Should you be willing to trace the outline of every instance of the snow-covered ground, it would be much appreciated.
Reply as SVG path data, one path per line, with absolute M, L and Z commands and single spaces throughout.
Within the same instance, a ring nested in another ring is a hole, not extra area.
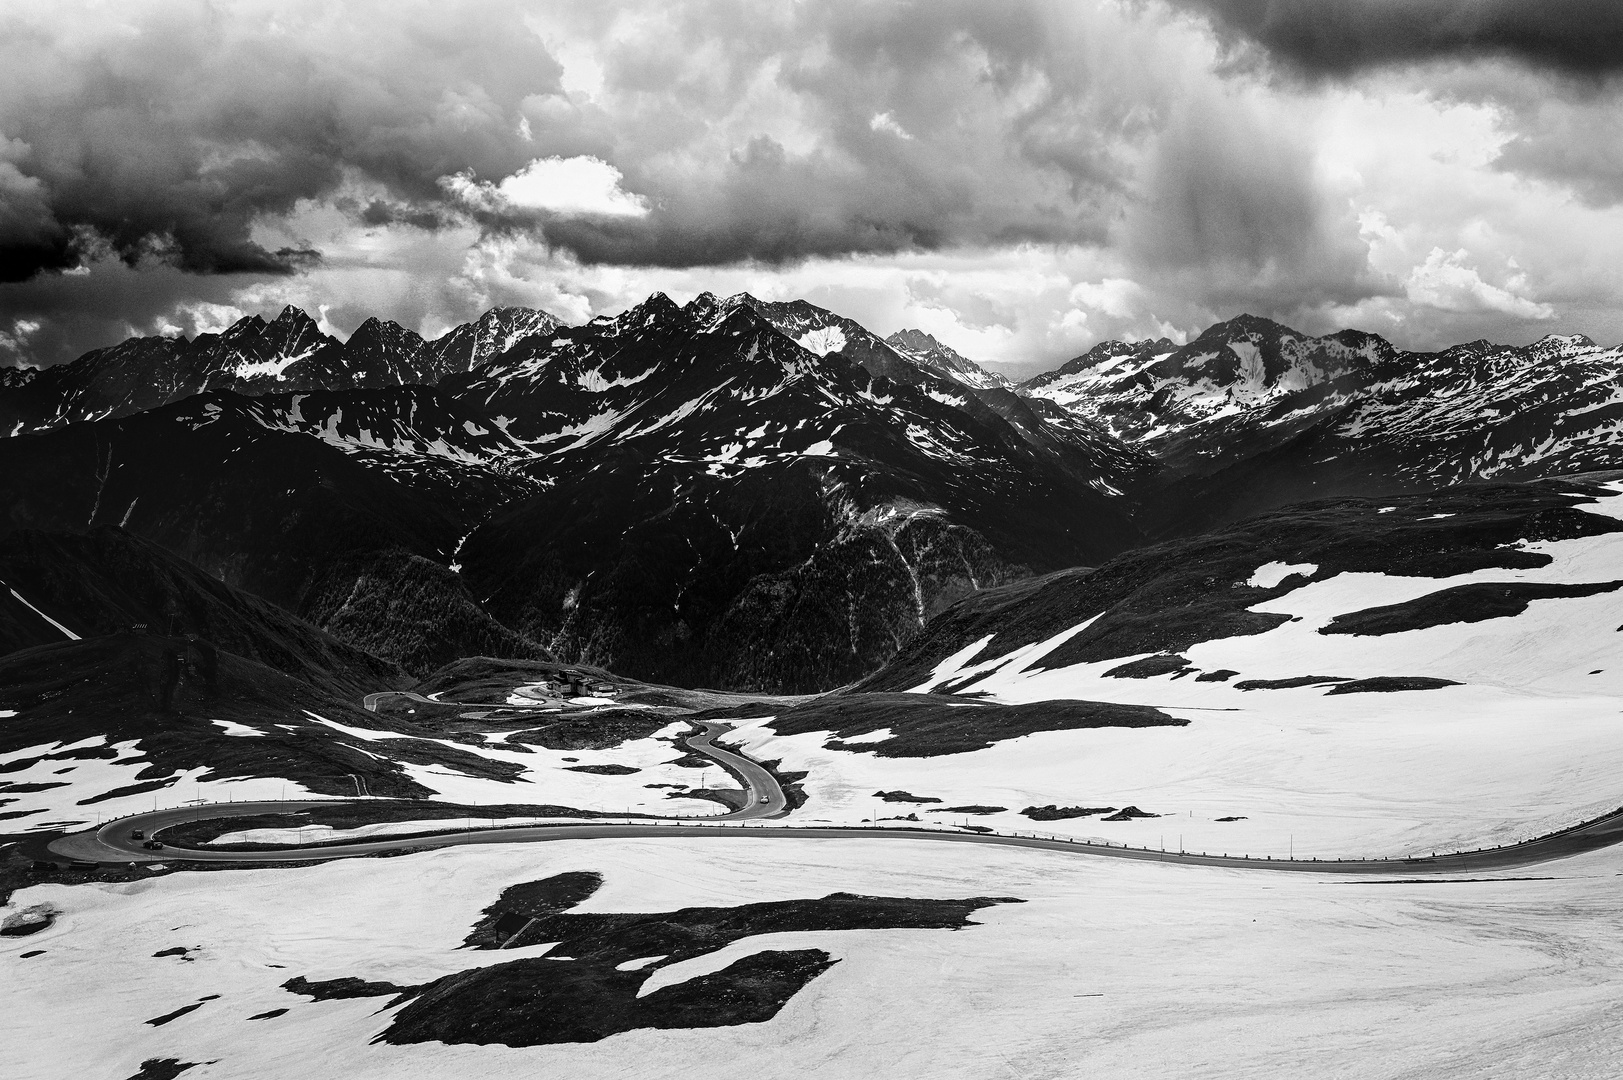
M 35 758 L 28 766 L 0 775 L 10 785 L 45 788 L 33 791 L 0 788 L 0 799 L 12 800 L 0 807 L 7 812 L 27 815 L 1 821 L 12 832 L 71 830 L 104 820 L 184 803 L 321 798 L 299 783 L 278 778 L 251 778 L 220 776 L 207 769 L 187 769 L 162 779 L 174 781 L 162 789 L 104 798 L 108 793 L 140 783 L 136 776 L 150 764 L 134 740 L 110 744 L 102 735 L 74 742 L 48 744 L 0 754 L 0 767 Z M 116 758 L 74 758 L 74 751 L 98 751 L 111 746 Z
M 672 786 L 738 788 L 736 781 L 718 766 L 705 770 L 671 764 L 686 752 L 674 739 L 690 730 L 686 723 L 673 723 L 648 736 L 602 750 L 555 750 L 531 745 L 527 753 L 494 734 L 482 745 L 440 740 L 424 740 L 398 733 L 349 726 L 309 713 L 309 718 L 374 748 L 366 752 L 389 756 L 381 740 L 414 738 L 523 768 L 520 779 L 509 782 L 471 775 L 448 765 L 401 764 L 406 775 L 433 792 L 432 800 L 471 804 L 528 803 L 619 813 L 704 817 L 727 812 L 714 800 L 665 798 Z M 0 821 L 7 831 L 20 832 L 78 828 L 114 817 L 195 802 L 323 798 L 293 779 L 233 777 L 198 767 L 162 779 L 171 782 L 159 789 L 105 798 L 108 793 L 149 780 L 136 778 L 150 764 L 134 739 L 113 745 L 115 758 L 72 758 L 75 750 L 97 750 L 108 746 L 106 738 L 96 737 L 71 744 L 48 744 L 0 754 L 0 767 L 27 759 L 39 759 L 14 772 L 0 774 L 6 784 L 44 787 L 34 791 L 0 788 L 0 810 L 26 815 Z M 574 771 L 571 766 L 623 765 L 639 771 L 620 775 Z M 246 737 L 260 733 L 243 725 L 217 721 L 224 737 Z
M 1141 845 L 1243 854 L 1343 856 L 1404 855 L 1512 842 L 1615 809 L 1623 797 L 1623 590 L 1583 597 L 1533 600 L 1521 615 L 1375 636 L 1324 635 L 1317 630 L 1339 614 L 1399 603 L 1470 582 L 1604 583 L 1623 579 L 1623 533 L 1524 545 L 1554 556 L 1548 567 L 1523 570 L 1492 569 L 1440 579 L 1345 572 L 1320 579 L 1316 565 L 1259 564 L 1255 575 L 1274 584 L 1302 574 L 1300 586 L 1253 609 L 1293 617 L 1265 634 L 1201 642 L 1182 653 L 1200 671 L 1239 671 L 1229 682 L 1201 682 L 1192 677 L 1111 678 L 1104 675 L 1135 656 L 1040 671 L 1036 663 L 1086 623 L 992 662 L 977 663 L 978 643 L 943 661 L 923 690 L 980 671 L 970 689 L 1010 704 L 1069 698 L 1151 705 L 1190 722 L 1186 727 L 1046 732 L 1003 742 L 981 751 L 930 758 L 882 758 L 870 751 L 883 741 L 865 737 L 854 750 L 824 750 L 822 734 L 777 737 L 768 718 L 740 725 L 744 752 L 810 773 L 804 785 L 811 799 L 795 817 L 851 821 L 915 812 L 929 819 L 928 805 L 991 805 L 1008 811 L 966 820 L 1001 829 L 1039 830 Z M 1329 686 L 1242 690 L 1238 682 L 1307 676 L 1424 676 L 1457 681 L 1462 685 L 1404 692 L 1325 695 Z M 1164 819 L 1102 823 L 1096 816 L 1037 824 L 1018 811 L 1051 803 L 1061 806 L 1137 806 Z M 939 804 L 884 803 L 874 793 L 899 789 L 943 801 Z M 1623 518 L 1623 495 L 1581 509 Z
M 0 943 L 0 1014 L 31 1037 L 0 1040 L 0 1075 L 42 1079 L 131 1075 L 151 1057 L 201 1063 L 187 1077 L 388 1080 L 454 1075 L 673 1078 L 693 1075 L 754 1080 L 814 1076 L 957 1078 L 1406 1077 L 1613 1077 L 1623 1056 L 1621 851 L 1610 850 L 1474 882 L 1392 883 L 1135 863 L 1050 853 L 889 841 L 674 838 L 454 848 L 389 860 L 353 860 L 309 868 L 180 874 L 127 885 L 37 886 L 20 891 L 0 915 L 47 903 L 63 913 L 51 929 Z M 652 911 L 848 893 L 937 898 L 996 895 L 1027 900 L 981 910 L 964 931 L 888 930 L 790 934 L 750 939 L 660 973 L 661 983 L 695 976 L 762 947 L 817 947 L 840 959 L 767 1022 L 730 1028 L 628 1032 L 595 1043 L 532 1047 L 370 1044 L 391 1020 L 382 998 L 314 1002 L 278 988 L 292 976 L 419 982 L 467 968 L 545 953 L 546 946 L 483 953 L 455 948 L 503 887 L 570 870 L 599 870 L 607 882 L 579 911 Z M 145 1022 L 206 998 L 201 1008 L 158 1028 Z M 192 959 L 153 954 L 180 945 Z
M 603 811 L 664 815 L 702 816 L 727 812 L 719 804 L 705 800 L 665 798 L 668 787 L 647 787 L 652 784 L 700 787 L 702 770 L 672 764 L 686 753 L 674 740 L 692 730 L 685 721 L 676 721 L 644 738 L 631 740 L 604 750 L 556 750 L 526 743 L 527 751 L 493 738 L 482 745 L 442 740 L 425 740 L 492 760 L 520 766 L 525 771 L 516 783 L 470 775 L 450 766 L 403 763 L 402 768 L 411 779 L 435 792 L 436 800 L 471 804 L 537 803 Z M 322 718 L 322 724 L 371 742 L 408 736 L 382 731 L 350 727 Z M 575 771 L 571 766 L 626 766 L 640 771 L 621 775 Z M 718 766 L 703 772 L 716 787 L 738 787 L 735 781 Z
M 325 825 L 311 825 L 300 828 L 262 828 L 233 831 L 219 835 L 208 843 L 218 845 L 251 844 L 296 844 L 313 845 L 347 841 L 362 841 L 381 837 L 445 831 L 463 831 L 470 828 L 514 827 L 550 823 L 579 824 L 579 818 L 508 817 L 497 818 L 481 817 L 471 814 L 467 817 L 418 819 L 376 823 L 357 827 L 340 829 Z

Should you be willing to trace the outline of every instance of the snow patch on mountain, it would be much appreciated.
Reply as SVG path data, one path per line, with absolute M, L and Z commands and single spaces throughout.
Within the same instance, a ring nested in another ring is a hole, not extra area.
M 244 381 L 267 377 L 282 381 L 288 368 L 297 363 L 306 360 L 317 352 L 319 348 L 313 348 L 287 356 L 275 357 L 260 361 L 239 363 L 231 372 L 236 378 Z
M 845 348 L 846 338 L 844 331 L 838 326 L 829 326 L 816 328 L 806 332 L 796 339 L 797 344 L 818 356 L 824 356 L 832 352 L 839 352 Z
M 1275 561 L 1261 565 L 1245 583 L 1250 587 L 1270 589 L 1279 585 L 1287 578 L 1297 574 L 1309 578 L 1319 570 L 1318 565 L 1313 563 L 1291 564 Z

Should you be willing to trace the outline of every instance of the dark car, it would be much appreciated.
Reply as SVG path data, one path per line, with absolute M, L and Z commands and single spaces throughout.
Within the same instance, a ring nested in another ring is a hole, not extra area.
M 145 834 L 143 830 L 131 830 L 130 838 L 134 840 L 141 840 L 145 839 Z
M 159 850 L 163 849 L 165 845 L 161 841 L 155 840 L 148 840 L 142 845 L 144 849 L 153 850 Z

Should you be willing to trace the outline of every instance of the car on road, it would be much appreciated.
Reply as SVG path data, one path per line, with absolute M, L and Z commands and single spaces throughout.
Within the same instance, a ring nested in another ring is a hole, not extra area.
M 134 840 L 145 840 L 145 834 L 143 830 L 137 829 L 131 831 L 130 838 Z
M 165 847 L 164 842 L 153 839 L 145 841 L 142 845 L 144 849 L 153 850 L 160 850 Z
M 770 802 L 770 797 L 763 795 L 757 800 L 762 804 L 766 804 Z

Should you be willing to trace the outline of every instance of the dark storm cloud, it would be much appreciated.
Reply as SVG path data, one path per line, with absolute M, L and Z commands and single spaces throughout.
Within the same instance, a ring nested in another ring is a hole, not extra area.
M 795 263 L 809 258 L 996 249 L 1025 243 L 1119 253 L 1121 274 L 1154 279 L 1196 305 L 1345 304 L 1375 294 L 1346 197 L 1326 197 L 1298 117 L 1218 84 L 1206 28 L 1160 4 L 728 2 L 595 5 L 559 3 L 123 3 L 88 17 L 56 4 L 15 0 L 0 13 L 0 281 L 0 315 L 45 323 L 30 340 L 51 341 L 50 356 L 108 343 L 111 326 L 153 328 L 188 300 L 230 303 L 233 289 L 324 263 L 317 275 L 358 267 L 398 275 L 389 295 L 435 292 L 423 275 L 458 273 L 470 238 L 534 240 L 587 264 L 676 268 Z M 507 198 L 503 185 L 538 161 L 588 161 L 620 178 L 613 195 L 641 212 L 593 213 Z M 1200 7 L 1235 34 L 1249 8 L 1216 0 Z M 409 264 L 382 261 L 420 242 Z M 89 262 L 89 275 L 53 273 Z M 432 242 L 462 247 L 425 256 Z
M 1623 4 L 1613 0 L 1169 0 L 1174 6 L 1206 15 L 1225 39 L 1255 43 L 1275 58 L 1309 76 L 1344 77 L 1368 69 L 1451 59 L 1509 58 L 1535 67 L 1585 79 L 1597 79 L 1623 73 Z
M 509 5 L 485 5 L 442 14 L 418 7 L 403 21 L 300 15 L 297 9 L 217 10 L 210 4 L 135 5 L 96 16 L 22 7 L 0 16 L 0 280 L 15 282 L 107 252 L 132 265 L 150 257 L 198 274 L 293 272 L 316 254 L 300 246 L 274 251 L 253 239 L 254 223 L 335 192 L 350 175 L 371 179 L 405 200 L 437 197 L 436 178 L 452 167 L 507 170 L 527 159 L 511 132 L 518 104 L 528 94 L 555 91 L 558 69 Z
M 598 44 L 608 107 L 572 101 L 559 91 L 560 68 L 540 36 L 569 22 L 603 34 L 613 12 L 568 15 L 495 3 L 437 8 L 348 5 L 354 16 L 180 4 L 130 7 L 126 32 L 102 33 L 47 8 L 0 17 L 0 194 L 0 280 L 17 281 L 107 252 L 132 265 L 150 257 L 198 274 L 292 272 L 300 262 L 255 240 L 254 225 L 361 181 L 384 189 L 353 208 L 360 224 L 441 227 L 469 209 L 448 204 L 442 178 L 457 173 L 494 183 L 542 156 L 594 155 L 613 162 L 654 207 L 646 219 L 607 221 L 568 215 L 476 212 L 487 226 L 539 233 L 587 262 L 680 266 L 999 243 L 1100 241 L 1120 170 L 1087 134 L 1117 121 L 1127 103 L 1100 98 L 1062 10 L 1029 4 L 778 5 L 697 4 L 647 12 L 661 32 L 610 36 Z M 774 115 L 726 145 L 705 144 L 712 121 L 748 105 L 763 83 L 792 106 L 808 147 L 775 131 Z
M 189 274 L 167 264 L 152 264 L 137 272 L 115 260 L 105 265 L 94 275 L 40 274 L 27 281 L 6 286 L 0 311 L 0 365 L 20 362 L 39 367 L 68 361 L 94 348 L 116 343 L 130 336 L 154 333 L 153 316 L 171 310 L 178 296 L 190 303 L 227 304 L 238 278 Z M 19 334 L 18 321 L 28 332 Z
M 812 257 L 1018 242 L 1096 242 L 1104 239 L 1109 195 L 1120 186 L 1120 167 L 1083 134 L 1118 121 L 1125 104 L 1097 99 L 1090 63 L 1075 50 L 1074 28 L 1046 5 L 937 3 L 913 5 L 806 4 L 789 7 L 693 4 L 662 12 L 659 32 L 605 41 L 601 54 L 606 98 L 614 103 L 617 139 L 614 163 L 625 172 L 625 188 L 649 196 L 652 210 L 644 219 L 509 215 L 486 219 L 496 226 L 541 228 L 547 239 L 589 262 L 669 266 L 719 265 L 748 259 L 777 264 Z M 761 129 L 715 145 L 707 134 L 719 118 L 754 108 Z M 776 114 L 773 102 L 792 102 L 792 118 Z M 751 93 L 769 99 L 751 106 Z

